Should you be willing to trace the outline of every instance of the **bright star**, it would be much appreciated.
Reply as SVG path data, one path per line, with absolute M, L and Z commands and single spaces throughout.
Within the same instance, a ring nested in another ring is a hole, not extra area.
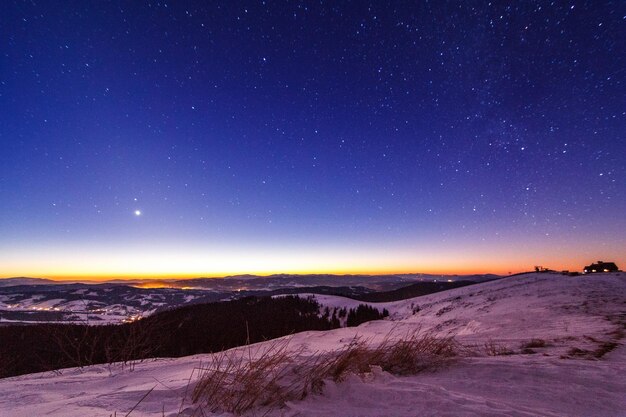
M 135 216 L 141 216 L 142 214 L 141 210 L 135 210 L 134 212 Z

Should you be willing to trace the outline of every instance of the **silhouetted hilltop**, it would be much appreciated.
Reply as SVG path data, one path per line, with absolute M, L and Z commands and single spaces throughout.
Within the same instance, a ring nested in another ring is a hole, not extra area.
M 402 300 L 430 294 L 461 287 L 469 285 L 476 284 L 476 282 L 468 281 L 460 281 L 456 282 L 422 282 L 414 284 L 394 290 L 385 292 L 377 292 L 353 296 L 351 298 L 361 301 L 374 302 L 388 302 Z

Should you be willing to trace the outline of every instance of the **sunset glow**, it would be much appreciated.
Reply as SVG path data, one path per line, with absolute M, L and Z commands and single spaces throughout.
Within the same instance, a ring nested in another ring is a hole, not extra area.
M 626 150 L 623 102 L 623 66 L 618 58 L 623 20 L 607 5 L 537 7 L 521 3 L 513 18 L 511 7 L 491 3 L 479 8 L 420 2 L 401 8 L 370 4 L 287 6 L 258 2 L 245 7 L 231 1 L 219 6 L 132 2 L 120 7 L 108 3 L 69 12 L 53 4 L 26 3 L 4 9 L 8 42 L 4 47 L 0 97 L 7 103 L 0 116 L 0 277 L 29 276 L 61 279 L 154 278 L 286 273 L 505 273 L 532 270 L 535 265 L 578 271 L 598 258 L 626 265 Z
M 179 247 L 128 247 L 124 249 L 68 247 L 37 251 L 38 255 L 33 261 L 28 250 L 3 251 L 0 257 L 3 276 L 33 276 L 57 279 L 75 279 L 98 280 L 113 278 L 171 278 L 216 277 L 240 274 L 263 274 L 285 273 L 306 274 L 314 273 L 363 274 L 426 273 L 451 274 L 490 273 L 503 274 L 532 270 L 534 265 L 545 265 L 560 270 L 580 271 L 585 262 L 604 256 L 620 261 L 620 254 L 591 249 L 581 250 L 573 246 L 552 247 L 548 245 L 527 249 L 520 255 L 518 245 L 502 246 L 495 251 L 487 244 L 465 247 L 461 245 L 440 244 L 419 248 L 389 248 L 353 249 L 333 248 L 316 250 L 271 248 L 265 249 L 247 248 L 238 252 L 235 248 L 206 247 L 183 250 Z

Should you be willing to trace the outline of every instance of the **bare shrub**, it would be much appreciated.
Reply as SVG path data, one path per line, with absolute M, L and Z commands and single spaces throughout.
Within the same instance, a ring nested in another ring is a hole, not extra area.
M 110 369 L 116 363 L 122 364 L 122 369 L 127 366 L 130 371 L 134 370 L 136 364 L 148 358 L 153 357 L 160 347 L 159 342 L 163 340 L 163 337 L 159 337 L 168 327 L 169 323 L 167 321 L 147 320 L 145 321 L 132 323 L 128 325 L 118 327 L 118 332 L 110 336 L 104 345 L 104 354 Z
M 590 350 L 582 349 L 577 347 L 573 347 L 568 350 L 568 351 L 566 355 L 562 355 L 561 358 L 565 358 L 582 357 L 582 358 L 589 357 L 593 354 Z
M 547 342 L 545 340 L 541 339 L 534 338 L 527 342 L 523 344 L 522 344 L 521 348 L 524 349 L 543 348 L 548 346 Z
M 328 353 L 317 353 L 303 358 L 301 350 L 289 351 L 287 339 L 277 341 L 253 353 L 250 349 L 246 358 L 241 351 L 222 352 L 212 356 L 209 363 L 200 367 L 198 379 L 192 394 L 192 402 L 198 405 L 198 410 L 207 409 L 213 412 L 226 412 L 241 414 L 254 408 L 264 408 L 271 409 L 284 406 L 287 401 L 301 400 L 311 393 L 318 394 L 322 392 L 326 381 L 342 382 L 349 375 L 363 376 L 371 372 L 373 365 L 396 375 L 409 375 L 440 366 L 447 360 L 457 355 L 457 345 L 452 336 L 437 338 L 432 335 L 413 332 L 398 339 L 388 336 L 376 346 L 355 336 L 342 350 Z
M 15 356 L 6 354 L 0 351 L 0 378 L 4 378 L 5 376 L 12 375 L 13 371 L 18 366 Z
M 55 351 L 58 356 L 58 364 L 48 358 L 41 358 L 40 361 L 45 370 L 53 370 L 57 368 L 74 367 L 82 367 L 94 364 L 98 362 L 99 347 L 103 342 L 103 338 L 101 332 L 95 331 L 93 327 L 84 322 L 77 325 L 57 324 L 46 324 L 41 327 L 42 333 L 47 335 L 50 345 L 48 351 Z
M 534 354 L 538 352 L 534 349 L 540 348 L 544 348 L 552 345 L 543 339 L 535 338 L 534 338 L 529 341 L 522 344 L 521 347 L 521 353 L 524 354 Z
M 592 350 L 583 349 L 575 347 L 569 349 L 566 355 L 562 355 L 561 359 L 579 358 L 590 359 L 599 359 L 603 358 L 606 354 L 612 351 L 620 345 L 615 342 L 609 341 L 603 342 L 599 341 L 596 349 Z
M 515 353 L 506 346 L 502 344 L 497 343 L 492 340 L 488 340 L 484 345 L 484 349 L 485 353 L 489 356 L 500 356 L 511 355 Z
M 617 348 L 619 345 L 618 343 L 610 341 L 606 341 L 608 342 L 603 342 L 594 350 L 593 355 L 595 358 L 599 359 L 603 357 L 603 356 Z

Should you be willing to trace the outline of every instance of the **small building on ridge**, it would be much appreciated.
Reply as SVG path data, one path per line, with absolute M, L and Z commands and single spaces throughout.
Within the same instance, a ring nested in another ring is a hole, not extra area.
M 618 272 L 619 270 L 617 266 L 614 262 L 608 262 L 598 261 L 590 265 L 584 267 L 583 271 L 585 274 L 592 273 Z

